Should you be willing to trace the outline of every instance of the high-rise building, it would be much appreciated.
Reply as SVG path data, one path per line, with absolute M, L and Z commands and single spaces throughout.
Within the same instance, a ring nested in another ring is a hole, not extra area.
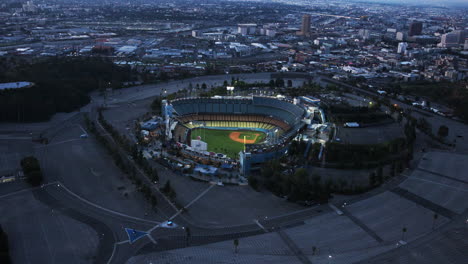
M 34 1 L 27 1 L 26 3 L 22 5 L 22 8 L 24 12 L 36 12 L 37 10 L 37 6 L 32 2 Z
M 421 35 L 423 27 L 423 26 L 422 22 L 413 21 L 410 25 L 408 35 L 411 36 Z
M 396 40 L 402 41 L 406 40 L 406 36 L 404 32 L 397 32 L 396 35 Z
M 370 31 L 367 29 L 360 29 L 359 31 L 359 35 L 365 40 L 369 39 L 370 37 Z
M 301 31 L 297 33 L 299 34 L 297 35 L 310 36 L 311 26 L 311 16 L 308 14 L 304 14 L 302 18 Z
M 441 36 L 441 41 L 439 44 L 439 46 L 444 48 L 459 47 L 460 45 L 465 43 L 466 35 L 466 31 L 464 30 L 455 30 L 453 31 L 445 34 Z
M 266 29 L 265 35 L 271 37 L 275 37 L 276 33 L 276 30 L 272 29 Z
M 408 44 L 405 42 L 400 42 L 398 45 L 397 53 L 402 54 L 404 54 L 406 51 Z
M 201 36 L 201 31 L 197 30 L 192 30 L 192 37 L 196 37 L 194 38 L 199 37 Z

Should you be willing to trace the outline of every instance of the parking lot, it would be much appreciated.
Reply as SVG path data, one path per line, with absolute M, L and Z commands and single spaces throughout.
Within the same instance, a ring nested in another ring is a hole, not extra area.
M 86 225 L 70 218 L 48 207 L 35 199 L 32 192 L 28 191 L 23 193 L 0 198 L 1 205 L 0 208 L 0 223 L 5 231 L 7 230 L 10 246 L 10 253 L 15 263 L 91 263 L 95 255 L 98 242 L 98 237 L 95 231 Z
M 339 127 L 336 137 L 340 139 L 342 143 L 357 144 L 378 144 L 386 142 L 400 137 L 404 137 L 401 126 L 397 123 L 391 123 L 391 124 L 375 126 L 351 128 Z

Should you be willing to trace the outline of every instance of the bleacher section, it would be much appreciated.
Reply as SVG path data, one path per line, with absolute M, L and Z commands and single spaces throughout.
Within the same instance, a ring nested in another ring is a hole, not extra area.
M 270 124 L 257 122 L 252 122 L 232 121 L 206 121 L 202 122 L 199 122 L 185 125 L 189 128 L 206 127 L 218 127 L 239 128 L 254 128 L 259 129 L 270 130 L 275 128 L 275 126 Z
M 289 125 L 279 120 L 269 116 L 253 115 L 231 115 L 209 114 L 192 114 L 184 116 L 178 118 L 179 121 L 185 124 L 188 128 L 192 128 L 204 126 L 211 127 L 238 127 L 253 128 L 272 129 L 276 127 L 283 131 L 287 131 L 291 128 Z M 212 125 L 208 125 L 208 122 L 211 122 Z
M 305 113 L 303 108 L 288 101 L 269 97 L 234 98 L 226 98 L 185 98 L 172 101 L 172 104 L 175 111 L 179 116 L 183 116 L 193 114 L 230 114 L 231 116 L 238 115 L 268 116 L 284 122 L 292 126 L 299 122 L 301 118 Z

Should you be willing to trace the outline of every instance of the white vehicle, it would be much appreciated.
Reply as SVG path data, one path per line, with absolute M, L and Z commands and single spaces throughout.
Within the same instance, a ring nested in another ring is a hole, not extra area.
M 360 127 L 359 123 L 355 122 L 348 122 L 344 124 L 344 127 L 351 128 L 356 128 Z
M 387 94 L 387 92 L 383 90 L 377 90 L 377 93 L 381 94 L 379 95 L 383 95 Z

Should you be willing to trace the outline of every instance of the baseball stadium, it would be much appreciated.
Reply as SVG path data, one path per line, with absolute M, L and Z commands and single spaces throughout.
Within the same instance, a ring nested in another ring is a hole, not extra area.
M 217 96 L 209 98 L 184 98 L 163 102 L 163 110 L 166 117 L 166 135 L 193 152 L 197 156 L 205 156 L 216 159 L 224 159 L 228 161 L 234 161 L 240 164 L 241 173 L 247 174 L 252 170 L 257 169 L 265 161 L 285 154 L 290 141 L 304 125 L 302 121 L 307 112 L 301 105 L 284 98 L 254 96 L 248 97 Z

